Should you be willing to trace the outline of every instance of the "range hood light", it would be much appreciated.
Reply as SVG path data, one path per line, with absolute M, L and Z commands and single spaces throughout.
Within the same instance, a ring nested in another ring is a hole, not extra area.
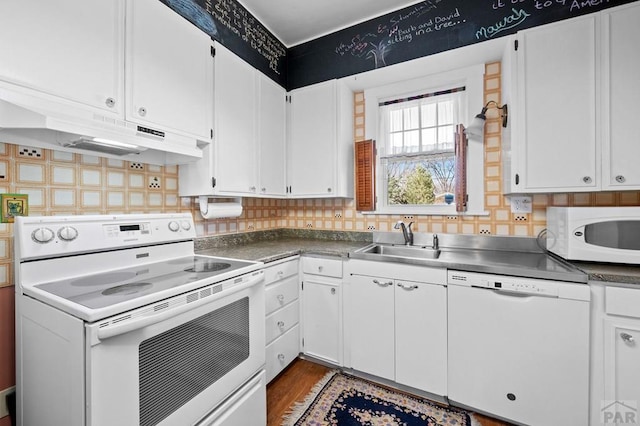
M 120 156 L 132 154 L 139 154 L 147 149 L 133 144 L 130 144 L 103 138 L 95 137 L 80 137 L 82 138 L 67 143 L 63 143 L 62 146 L 72 148 L 83 149 L 106 153 Z
M 93 137 L 95 138 L 90 138 L 93 142 L 101 144 L 109 145 L 119 147 L 127 148 L 141 151 L 144 150 L 140 147 L 136 145 L 121 142 L 107 139 L 103 138 Z

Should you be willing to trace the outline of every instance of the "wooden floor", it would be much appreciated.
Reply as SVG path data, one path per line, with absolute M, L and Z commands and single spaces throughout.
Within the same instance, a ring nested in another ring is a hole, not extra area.
M 281 419 L 286 412 L 288 408 L 296 402 L 302 401 L 312 388 L 329 370 L 327 367 L 301 359 L 297 359 L 275 379 L 267 386 L 267 426 L 280 426 Z M 482 426 L 510 426 L 507 423 L 476 414 L 475 416 Z

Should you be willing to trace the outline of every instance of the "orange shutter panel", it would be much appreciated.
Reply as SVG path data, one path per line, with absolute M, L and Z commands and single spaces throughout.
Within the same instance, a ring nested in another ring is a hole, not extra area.
M 463 212 L 467 211 L 467 203 L 468 199 L 467 190 L 467 177 L 466 173 L 467 167 L 467 147 L 468 141 L 465 132 L 465 128 L 462 124 L 456 125 L 455 144 L 455 189 L 456 211 L 459 212 Z
M 375 211 L 375 141 L 370 140 L 355 142 L 355 179 L 356 209 L 359 211 Z

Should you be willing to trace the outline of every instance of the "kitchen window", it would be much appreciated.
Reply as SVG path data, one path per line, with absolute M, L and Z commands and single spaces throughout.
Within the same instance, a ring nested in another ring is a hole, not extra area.
M 474 111 L 483 106 L 483 80 L 484 66 L 477 66 L 371 89 L 365 91 L 366 136 L 376 141 L 377 154 L 376 161 L 377 174 L 375 211 L 362 213 L 456 215 L 455 185 L 457 180 L 466 178 L 468 191 L 467 214 L 484 214 L 484 155 L 482 141 L 470 140 L 468 146 L 466 176 L 456 176 L 455 135 L 457 124 L 471 122 Z

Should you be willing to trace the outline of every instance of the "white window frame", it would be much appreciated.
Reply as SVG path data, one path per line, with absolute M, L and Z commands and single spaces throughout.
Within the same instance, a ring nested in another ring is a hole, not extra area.
M 484 63 L 473 66 L 449 71 L 377 87 L 365 90 L 365 139 L 383 140 L 378 136 L 381 129 L 379 103 L 393 98 L 397 99 L 419 94 L 436 92 L 440 90 L 464 86 L 466 94 L 467 104 L 462 106 L 460 121 L 467 126 L 484 105 Z M 371 212 L 361 212 L 365 214 L 396 214 L 404 215 L 408 214 L 425 215 L 489 215 L 484 209 L 484 146 L 483 140 L 474 140 L 470 139 L 467 154 L 467 174 L 468 210 L 464 212 L 456 212 L 455 203 L 448 205 L 417 206 L 413 205 L 391 206 L 381 206 L 383 198 L 382 193 L 386 188 L 379 157 L 376 160 L 377 179 L 376 186 L 377 197 L 376 210 Z

